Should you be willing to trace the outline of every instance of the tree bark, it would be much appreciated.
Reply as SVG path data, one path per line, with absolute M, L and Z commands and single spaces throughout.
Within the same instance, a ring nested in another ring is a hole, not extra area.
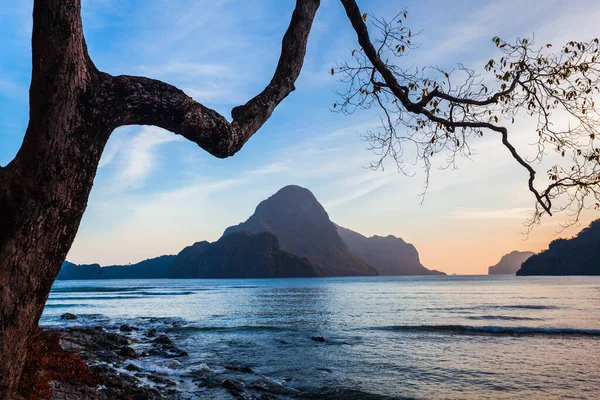
M 112 131 L 120 126 L 139 124 L 155 125 L 182 135 L 217 157 L 231 157 L 264 124 L 278 104 L 291 92 L 302 67 L 309 32 L 320 0 L 298 0 L 288 29 L 283 39 L 280 59 L 273 78 L 265 90 L 244 105 L 233 109 L 231 123 L 216 112 L 196 102 L 180 90 L 163 82 L 141 77 L 123 76 L 113 77 L 97 70 L 88 55 L 81 22 L 80 0 L 34 0 L 32 50 L 33 63 L 30 93 L 30 119 L 23 143 L 14 160 L 5 167 L 0 167 L 0 399 L 15 397 L 30 337 L 37 325 L 52 285 L 74 239 L 86 206 L 101 155 Z

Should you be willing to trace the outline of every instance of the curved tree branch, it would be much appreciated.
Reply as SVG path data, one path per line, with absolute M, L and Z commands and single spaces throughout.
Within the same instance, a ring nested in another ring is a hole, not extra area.
M 230 156 L 237 152 L 250 137 L 265 123 L 279 103 L 295 89 L 294 84 L 302 68 L 309 34 L 320 0 L 297 0 L 290 24 L 283 38 L 280 58 L 274 74 L 270 82 L 264 90 L 245 104 L 234 108 L 231 123 L 215 111 L 198 103 L 176 87 L 160 81 L 142 77 L 126 76 L 119 76 L 112 78 L 112 89 L 114 96 L 115 126 L 140 124 L 157 126 L 181 135 L 194 142 L 213 155 L 223 158 Z
M 450 132 L 454 132 L 458 128 L 469 128 L 473 129 L 484 128 L 500 133 L 503 145 L 508 149 L 514 159 L 529 172 L 528 187 L 535 197 L 540 206 L 550 215 L 552 215 L 550 197 L 541 195 L 535 187 L 534 183 L 536 172 L 527 161 L 522 158 L 508 139 L 508 132 L 505 127 L 482 121 L 467 121 L 463 120 L 455 121 L 451 118 L 440 117 L 426 107 L 436 98 L 447 100 L 454 104 L 475 105 L 484 105 L 495 104 L 503 97 L 514 91 L 518 84 L 520 74 L 516 72 L 516 77 L 508 88 L 488 98 L 481 100 L 477 100 L 456 97 L 442 92 L 436 87 L 430 92 L 423 96 L 421 100 L 414 102 L 409 98 L 409 88 L 401 85 L 386 63 L 382 61 L 369 36 L 368 29 L 355 0 L 341 0 L 347 15 L 357 35 L 358 41 L 364 53 L 374 68 L 385 81 L 385 85 L 400 102 L 405 109 L 411 113 L 425 116 L 428 120 L 443 126 Z

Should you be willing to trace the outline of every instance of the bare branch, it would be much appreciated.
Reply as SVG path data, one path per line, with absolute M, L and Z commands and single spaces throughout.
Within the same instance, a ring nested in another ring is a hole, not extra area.
M 418 68 L 394 64 L 390 60 L 403 60 L 408 51 L 415 48 L 410 30 L 403 23 L 406 13 L 390 22 L 362 14 L 354 0 L 340 0 L 357 35 L 360 51 L 352 53 L 354 62 L 337 64 L 332 72 L 340 74 L 349 87 L 347 91 L 340 94 L 342 101 L 333 105 L 339 112 L 349 113 L 375 105 L 383 111 L 381 132 L 368 132 L 365 138 L 379 158 L 371 167 L 381 168 L 385 158 L 391 157 L 402 172 L 407 173 L 404 164 L 406 155 L 414 156 L 413 166 L 421 162 L 425 171 L 427 187 L 432 157 L 437 153 L 448 152 L 445 168 L 455 167 L 456 156 L 471 156 L 471 140 L 489 131 L 499 134 L 502 144 L 512 156 L 528 172 L 528 188 L 536 199 L 535 213 L 527 224 L 528 228 L 538 223 L 543 214 L 551 215 L 555 212 L 569 211 L 575 222 L 584 208 L 600 207 L 600 149 L 594 144 L 600 124 L 600 112 L 594 101 L 600 92 L 600 47 L 598 39 L 588 42 L 569 42 L 556 54 L 550 53 L 551 44 L 536 50 L 531 39 L 519 39 L 513 45 L 496 38 L 492 40 L 503 56 L 497 61 L 491 59 L 485 66 L 485 79 L 460 63 L 456 70 L 445 71 L 437 67 Z M 532 160 L 525 159 L 509 139 L 509 127 L 520 113 L 537 119 L 537 156 Z M 570 165 L 554 165 L 547 173 L 551 183 L 541 190 L 534 165 L 544 160 L 550 147 L 566 162 L 571 155 Z M 372 17 L 372 24 L 381 37 L 372 41 L 365 21 Z M 566 116 L 570 121 L 567 127 L 563 127 L 555 115 Z

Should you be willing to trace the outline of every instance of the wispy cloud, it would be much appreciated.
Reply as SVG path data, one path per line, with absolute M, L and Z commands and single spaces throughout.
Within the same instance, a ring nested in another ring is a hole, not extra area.
M 102 168 L 111 164 L 115 159 L 124 146 L 126 146 L 125 138 L 122 136 L 114 133 L 106 146 L 101 157 L 98 168 Z
M 157 148 L 163 144 L 182 139 L 180 137 L 164 130 L 153 127 L 144 127 L 128 141 L 118 141 L 110 148 L 108 153 L 103 157 L 102 166 L 109 165 L 118 155 L 120 164 L 114 179 L 115 182 L 114 189 L 121 190 L 140 187 L 143 183 L 145 179 L 149 177 L 155 169 L 157 157 L 156 152 Z
M 332 200 L 324 202 L 324 207 L 327 209 L 333 209 L 339 206 L 360 198 L 369 194 L 387 185 L 388 183 L 384 178 L 379 180 L 371 183 L 372 184 L 362 185 L 361 187 Z
M 245 174 L 252 176 L 268 175 L 282 172 L 288 170 L 290 166 L 290 162 L 275 162 L 249 171 Z
M 489 210 L 467 209 L 457 210 L 450 215 L 450 218 L 468 220 L 482 220 L 488 219 L 492 220 L 505 219 L 512 219 L 523 220 L 528 217 L 532 210 L 531 208 L 523 207 L 516 207 L 518 208 L 498 209 Z
M 242 104 L 249 100 L 249 96 L 244 96 L 241 91 L 228 84 L 224 85 L 208 83 L 206 84 L 198 84 L 197 86 L 185 87 L 182 90 L 188 95 L 198 102 L 203 103 L 230 104 Z
M 149 76 L 164 77 L 185 75 L 187 77 L 222 77 L 224 78 L 232 74 L 232 70 L 229 66 L 221 64 L 209 64 L 189 62 L 173 61 L 164 64 L 149 66 L 140 66 L 139 71 L 144 74 Z

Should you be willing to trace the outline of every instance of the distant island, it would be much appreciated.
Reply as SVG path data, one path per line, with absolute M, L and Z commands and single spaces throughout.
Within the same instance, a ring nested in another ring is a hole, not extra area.
M 142 261 L 138 263 L 129 265 L 115 265 L 103 267 L 97 264 L 78 265 L 65 260 L 57 277 L 58 280 L 76 280 L 99 279 L 157 279 L 169 277 L 169 270 L 172 263 L 176 256 L 171 255 L 162 256 Z
M 371 237 L 366 237 L 361 234 L 337 225 L 338 232 L 351 251 L 376 268 L 379 274 L 388 276 L 401 275 L 446 275 L 445 273 L 435 270 L 430 270 L 426 268 L 421 264 L 417 250 L 412 244 L 406 243 L 403 239 L 390 235 L 385 237 L 376 235 Z
M 395 275 L 446 275 L 442 272 L 427 269 L 421 264 L 417 250 L 412 244 L 394 236 L 375 236 L 368 238 L 356 232 L 333 223 L 324 208 L 309 190 L 296 185 L 290 185 L 283 188 L 257 206 L 255 212 L 244 222 L 226 229 L 222 237 L 212 244 L 204 240 L 187 247 L 176 255 L 166 255 L 130 265 L 118 265 L 103 267 L 97 264 L 78 265 L 65 261 L 57 278 L 61 280 L 80 279 L 220 278 L 252 278 Z
M 529 251 L 513 251 L 501 257 L 500 261 L 495 265 L 489 267 L 488 272 L 489 275 L 498 274 L 509 274 L 513 275 L 521 268 L 521 264 L 536 253 Z
M 570 239 L 558 239 L 551 242 L 548 249 L 537 254 L 531 257 L 523 263 L 521 268 L 517 271 L 517 275 L 600 275 L 600 219 L 593 222 L 574 237 Z

